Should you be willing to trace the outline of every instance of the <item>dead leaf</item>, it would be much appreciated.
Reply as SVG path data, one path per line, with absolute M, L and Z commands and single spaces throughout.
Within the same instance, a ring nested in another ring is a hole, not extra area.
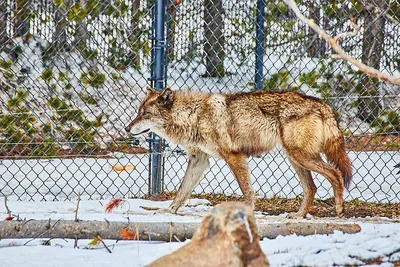
M 125 171 L 130 172 L 134 170 L 135 168 L 134 166 L 129 164 L 127 165 L 117 164 L 113 164 L 115 165 L 110 165 L 110 166 L 114 171 L 119 172 Z
M 10 221 L 14 219 L 14 217 L 10 215 L 4 219 L 6 220 L 4 221 Z
M 113 209 L 118 207 L 121 206 L 121 205 L 124 200 L 121 198 L 114 198 L 116 199 L 112 199 L 106 206 L 105 211 L 108 213 L 110 213 Z
M 88 245 L 89 247 L 96 246 L 100 243 L 101 239 L 101 237 L 99 236 L 95 236 L 97 237 L 94 237 Z
M 136 238 L 136 233 L 133 232 L 127 229 L 123 228 L 120 231 L 120 235 L 123 240 L 135 240 Z

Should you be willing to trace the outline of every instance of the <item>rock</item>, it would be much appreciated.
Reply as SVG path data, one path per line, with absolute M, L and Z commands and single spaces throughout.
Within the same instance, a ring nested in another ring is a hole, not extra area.
M 256 224 L 252 209 L 243 203 L 235 202 L 226 202 L 215 206 L 203 220 L 199 228 L 194 235 L 191 242 L 171 254 L 162 257 L 151 263 L 148 267 L 168 267 L 177 266 L 194 267 L 217 266 L 221 267 L 234 266 L 248 267 L 253 266 L 261 267 L 269 265 L 266 255 L 262 251 L 259 244 L 259 238 Z

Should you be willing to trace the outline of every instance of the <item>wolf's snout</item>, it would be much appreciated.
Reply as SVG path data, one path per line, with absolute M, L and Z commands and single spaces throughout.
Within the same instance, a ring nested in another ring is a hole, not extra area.
M 128 134 L 129 133 L 131 129 L 128 125 L 126 128 L 125 126 L 125 130 Z

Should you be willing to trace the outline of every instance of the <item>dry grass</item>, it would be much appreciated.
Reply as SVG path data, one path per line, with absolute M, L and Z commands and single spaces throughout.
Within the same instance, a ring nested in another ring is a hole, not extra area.
M 368 134 L 363 135 L 346 137 L 346 149 L 349 151 L 398 151 L 400 147 L 400 136 L 396 134 L 386 134 L 380 135 Z
M 380 203 L 368 202 L 357 200 L 345 201 L 345 212 L 344 217 L 348 218 L 355 217 L 365 217 L 369 216 L 374 217 L 382 217 L 395 218 L 400 217 L 400 203 L 396 203 L 392 204 L 388 203 Z M 271 215 L 278 215 L 287 212 L 294 212 L 298 210 L 302 199 L 301 197 L 289 198 L 274 197 L 272 198 L 262 198 L 256 199 L 256 205 L 255 210 L 265 212 Z M 321 217 L 335 217 L 336 215 L 334 208 L 334 202 L 332 198 L 324 200 L 315 199 L 313 205 L 313 209 L 310 213 L 314 216 Z M 222 194 L 192 194 L 191 198 L 200 198 L 209 200 L 213 206 L 225 201 L 244 201 L 243 197 L 235 196 L 226 196 Z M 144 198 L 152 200 L 172 200 L 175 196 L 177 192 L 165 192 L 157 196 L 149 196 Z

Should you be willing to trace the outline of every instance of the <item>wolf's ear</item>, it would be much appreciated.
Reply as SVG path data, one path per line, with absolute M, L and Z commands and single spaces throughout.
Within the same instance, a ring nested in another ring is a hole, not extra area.
M 158 101 L 162 106 L 169 107 L 173 104 L 174 98 L 174 94 L 171 88 L 165 88 L 160 94 L 158 98 Z
M 147 92 L 148 95 L 158 92 L 156 90 L 149 85 L 146 86 Z

